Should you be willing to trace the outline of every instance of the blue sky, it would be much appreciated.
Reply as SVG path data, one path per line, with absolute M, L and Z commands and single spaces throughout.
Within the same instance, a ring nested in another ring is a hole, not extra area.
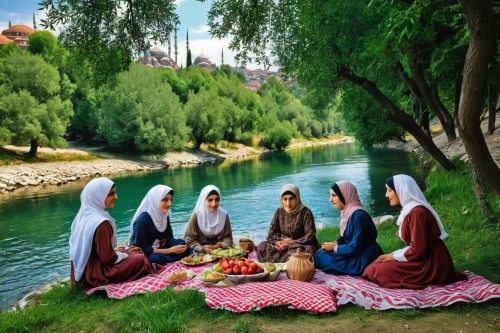
M 210 7 L 211 1 L 201 3 L 195 0 L 176 0 L 177 10 L 181 23 L 178 33 L 178 63 L 186 64 L 186 32 L 189 28 L 189 44 L 193 59 L 203 52 L 211 61 L 219 65 L 221 61 L 221 51 L 224 47 L 224 63 L 235 66 L 234 57 L 234 53 L 228 49 L 229 39 L 220 40 L 211 38 L 208 32 L 207 19 L 207 14 Z M 35 12 L 38 28 L 41 29 L 40 23 L 40 19 L 44 18 L 45 13 L 39 10 L 38 0 L 0 0 L 0 31 L 6 29 L 10 20 L 12 24 L 17 24 L 21 22 L 32 27 L 32 13 Z M 247 67 L 254 69 L 263 67 L 256 64 L 248 64 Z M 167 45 L 158 45 L 166 51 L 167 51 Z M 174 57 L 172 45 L 172 58 Z M 172 34 L 172 44 L 174 43 Z

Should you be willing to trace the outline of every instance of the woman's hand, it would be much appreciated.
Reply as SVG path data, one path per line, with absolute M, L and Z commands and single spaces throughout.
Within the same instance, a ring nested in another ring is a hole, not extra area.
M 216 250 L 217 249 L 222 248 L 222 242 L 218 242 L 214 245 L 212 245 L 210 246 L 212 250 Z
M 284 242 L 280 240 L 281 241 L 277 241 L 275 244 L 275 246 L 278 251 L 282 251 L 286 250 L 286 247 L 284 247 Z
M 212 246 L 210 245 L 203 245 L 202 248 L 202 252 L 207 253 L 205 254 L 210 254 L 212 249 Z
M 335 240 L 334 242 L 324 242 L 321 246 L 322 250 L 326 252 L 328 252 L 333 251 L 338 244 Z
M 180 254 L 186 251 L 187 247 L 188 246 L 184 244 L 180 244 L 171 247 L 165 250 L 169 250 L 169 253 Z
M 295 243 L 295 240 L 291 238 L 286 238 L 282 240 L 284 246 L 285 245 L 287 249 L 289 247 Z
M 391 254 L 380 255 L 375 261 L 376 262 L 383 262 L 392 261 L 396 261 L 396 260 L 393 255 L 393 253 L 389 253 Z
M 143 253 L 141 248 L 136 246 L 131 246 L 130 248 L 124 251 L 126 253 L 130 255 L 135 254 L 141 254 Z

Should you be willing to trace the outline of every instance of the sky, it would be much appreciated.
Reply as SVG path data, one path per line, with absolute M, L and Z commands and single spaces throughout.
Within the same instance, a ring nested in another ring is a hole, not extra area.
M 185 67 L 186 61 L 186 33 L 189 28 L 189 44 L 192 56 L 192 61 L 202 53 L 219 66 L 221 62 L 221 51 L 224 47 L 224 63 L 234 66 L 238 65 L 234 61 L 235 53 L 229 50 L 228 45 L 231 39 L 212 39 L 209 34 L 207 23 L 207 14 L 210 7 L 211 1 L 203 2 L 199 2 L 195 0 L 176 0 L 177 7 L 180 23 L 177 40 L 178 48 L 178 64 L 182 63 Z M 41 30 L 40 22 L 45 16 L 45 12 L 39 10 L 38 0 L 0 0 L 0 31 L 8 28 L 9 19 L 13 25 L 22 23 L 32 27 L 32 14 L 35 12 L 37 24 L 37 29 Z M 263 66 L 249 63 L 246 67 L 252 69 L 263 68 Z M 168 52 L 166 43 L 165 45 L 156 45 Z M 172 33 L 172 51 L 171 55 L 174 59 L 173 49 L 174 39 Z M 272 66 L 270 70 L 275 70 Z M 52 32 L 57 35 L 57 32 Z

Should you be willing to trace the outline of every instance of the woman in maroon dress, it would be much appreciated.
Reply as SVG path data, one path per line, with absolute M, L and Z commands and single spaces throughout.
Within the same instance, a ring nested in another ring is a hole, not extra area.
M 150 273 L 155 273 L 155 269 L 148 261 L 139 248 L 132 247 L 126 251 L 114 251 L 117 244 L 115 221 L 105 209 L 114 207 L 114 203 L 117 198 L 115 184 L 107 178 L 97 178 L 90 181 L 85 187 L 81 194 L 81 207 L 71 226 L 70 248 L 71 270 L 71 280 L 73 285 L 82 286 L 87 289 L 107 284 L 134 280 Z
M 456 273 L 451 256 L 443 240 L 447 235 L 437 214 L 427 201 L 414 179 L 406 175 L 397 175 L 386 180 L 386 195 L 392 206 L 401 204 L 402 210 L 397 221 L 399 228 L 398 235 L 408 246 L 389 254 L 379 256 L 375 261 L 366 268 L 362 276 L 367 279 L 377 283 L 383 287 L 390 288 L 398 288 L 421 289 L 429 285 L 440 285 L 452 283 L 465 277 L 462 273 Z

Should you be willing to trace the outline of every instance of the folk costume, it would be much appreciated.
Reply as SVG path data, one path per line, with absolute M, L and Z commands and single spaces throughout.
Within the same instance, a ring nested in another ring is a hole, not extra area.
M 189 248 L 182 253 L 178 254 L 173 253 L 169 254 L 158 253 L 154 253 L 154 245 L 159 249 L 167 249 L 176 245 L 187 244 L 181 239 L 175 239 L 170 222 L 171 211 L 164 213 L 159 210 L 160 201 L 169 193 L 174 194 L 174 190 L 168 186 L 162 185 L 157 185 L 150 189 L 133 216 L 130 227 L 132 232 L 130 244 L 141 248 L 149 262 L 164 265 L 168 263 L 177 261 L 191 254 L 192 250 Z
M 366 267 L 376 259 L 383 252 L 376 240 L 377 236 L 377 230 L 371 217 L 366 211 L 360 201 L 356 187 L 351 183 L 347 181 L 338 181 L 331 188 L 345 206 L 341 211 L 340 236 L 336 241 L 338 245 L 333 251 L 324 251 L 321 249 L 315 254 L 315 267 L 329 274 L 342 275 L 361 275 Z
M 204 245 L 214 245 L 218 243 L 222 243 L 222 248 L 229 248 L 233 246 L 233 239 L 229 216 L 226 210 L 219 206 L 215 212 L 211 212 L 206 206 L 205 202 L 210 195 L 216 194 L 221 198 L 220 190 L 216 186 L 208 185 L 202 189 L 194 210 L 188 223 L 185 232 L 184 239 L 189 247 L 195 251 L 201 253 Z
M 383 287 L 392 288 L 422 289 L 429 285 L 441 285 L 451 283 L 466 277 L 461 273 L 456 273 L 450 253 L 443 241 L 447 236 L 439 217 L 435 211 L 427 201 L 414 179 L 406 175 L 397 175 L 386 180 L 388 186 L 395 191 L 403 208 L 397 221 L 399 228 L 398 235 L 404 243 L 409 245 L 392 253 L 396 261 L 375 262 L 368 266 L 362 276 L 367 279 L 377 283 Z
M 81 207 L 71 226 L 70 247 L 71 273 L 71 282 L 75 285 L 80 285 L 87 289 L 108 284 L 135 280 L 147 274 L 155 273 L 154 269 L 143 254 L 130 254 L 114 251 L 117 244 L 117 238 L 115 221 L 105 209 L 105 199 L 114 185 L 112 181 L 106 178 L 97 178 L 90 181 L 85 187 L 81 194 Z
M 280 198 L 287 193 L 293 194 L 297 200 L 297 204 L 293 210 L 288 213 L 283 207 L 283 205 L 276 210 L 272 219 L 266 240 L 260 243 L 257 247 L 257 254 L 259 262 L 270 262 L 279 263 L 286 262 L 291 254 L 296 253 L 298 248 L 303 252 L 310 253 L 313 257 L 318 247 L 318 242 L 316 238 L 316 231 L 313 214 L 310 209 L 303 205 L 301 201 L 299 188 L 292 184 L 285 184 L 280 191 Z M 291 238 L 296 241 L 284 251 L 278 250 L 275 243 L 286 238 Z

